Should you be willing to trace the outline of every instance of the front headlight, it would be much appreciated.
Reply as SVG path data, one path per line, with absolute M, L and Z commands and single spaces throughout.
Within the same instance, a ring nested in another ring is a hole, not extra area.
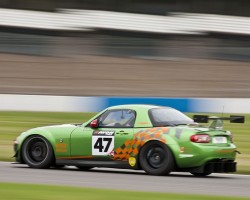
M 13 144 L 15 154 L 17 152 L 18 144 L 19 144 L 17 140 L 18 139 L 14 140 L 13 139 Z

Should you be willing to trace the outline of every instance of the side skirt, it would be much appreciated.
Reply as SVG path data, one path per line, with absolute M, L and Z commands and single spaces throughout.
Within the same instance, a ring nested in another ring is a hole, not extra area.
M 66 160 L 68 159 L 63 160 L 61 159 L 59 160 L 60 159 L 56 160 L 56 164 L 59 165 L 79 166 L 85 167 L 103 167 L 112 168 L 129 169 L 135 169 L 129 165 L 127 161 L 105 161 L 87 160 Z

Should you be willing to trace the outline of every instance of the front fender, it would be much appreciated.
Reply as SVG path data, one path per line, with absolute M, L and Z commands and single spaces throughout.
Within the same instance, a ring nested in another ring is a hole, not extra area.
M 21 134 L 17 139 L 18 146 L 17 151 L 20 152 L 24 141 L 29 137 L 33 135 L 39 135 L 43 137 L 48 140 L 48 141 L 52 146 L 54 153 L 55 157 L 59 157 L 70 156 L 71 149 L 70 142 L 70 135 L 78 126 L 70 124 L 66 124 L 62 125 L 58 125 L 48 126 L 31 129 Z
M 16 140 L 17 145 L 18 144 L 16 148 L 16 154 L 15 156 L 17 161 L 22 161 L 21 154 L 22 147 L 25 140 L 30 137 L 35 135 L 39 135 L 43 137 L 48 140 L 48 141 L 52 146 L 52 147 L 55 152 L 55 139 L 50 131 L 49 131 L 45 129 L 35 128 L 37 129 L 32 129 L 22 133 Z

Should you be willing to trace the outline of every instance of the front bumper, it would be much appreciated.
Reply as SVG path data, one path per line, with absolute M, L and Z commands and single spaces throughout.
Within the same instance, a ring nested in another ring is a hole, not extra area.
M 16 162 L 21 162 L 21 161 L 18 155 L 19 154 L 18 149 L 18 143 L 15 139 L 13 145 L 14 152 L 14 156 L 13 157 L 15 158 Z
M 216 160 L 215 160 L 207 162 L 205 165 L 195 168 L 191 169 L 190 172 L 197 173 L 221 173 L 236 172 L 237 168 L 237 163 L 232 161 Z

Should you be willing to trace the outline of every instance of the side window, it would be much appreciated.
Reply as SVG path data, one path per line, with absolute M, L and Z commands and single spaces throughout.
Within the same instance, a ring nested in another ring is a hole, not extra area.
M 103 114 L 99 119 L 99 126 L 102 127 L 113 127 L 120 128 L 118 127 L 125 128 L 129 128 L 134 126 L 135 119 L 136 115 L 135 116 L 135 111 L 127 109 L 122 109 L 124 110 L 110 110 Z

